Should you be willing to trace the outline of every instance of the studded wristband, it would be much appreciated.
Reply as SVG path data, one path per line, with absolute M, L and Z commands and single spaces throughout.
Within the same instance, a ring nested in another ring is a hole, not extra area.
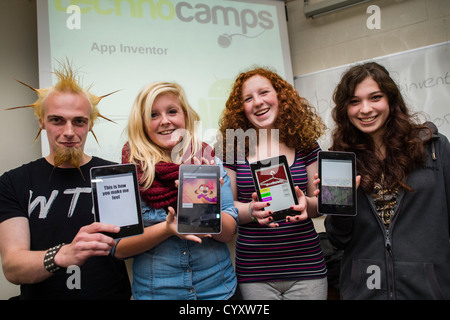
M 46 253 L 44 257 L 44 261 L 43 261 L 45 269 L 50 272 L 53 273 L 61 269 L 61 267 L 57 265 L 54 261 L 54 258 L 57 253 L 63 245 L 66 245 L 63 243 L 49 249 Z

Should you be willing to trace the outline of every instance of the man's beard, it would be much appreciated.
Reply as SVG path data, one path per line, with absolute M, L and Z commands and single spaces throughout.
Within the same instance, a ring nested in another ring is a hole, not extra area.
M 84 154 L 83 150 L 81 148 L 75 147 L 60 147 L 62 148 L 57 148 L 54 153 L 54 160 L 53 158 L 54 166 L 55 168 L 65 163 L 67 163 L 76 168 L 77 168 L 80 172 L 83 177 L 80 167 Z
M 53 162 L 54 160 L 54 166 L 57 167 L 67 162 L 68 163 L 72 166 L 76 168 L 80 168 L 80 165 L 83 158 L 84 153 L 82 149 L 81 148 L 73 147 L 61 147 L 63 148 L 58 148 L 55 150 L 54 157 Z

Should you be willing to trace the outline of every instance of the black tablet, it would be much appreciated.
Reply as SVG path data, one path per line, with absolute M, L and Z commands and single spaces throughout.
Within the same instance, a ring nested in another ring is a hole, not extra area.
M 250 167 L 258 198 L 260 202 L 270 202 L 269 206 L 265 207 L 265 210 L 270 210 L 274 212 L 272 216 L 275 221 L 285 220 L 287 215 L 296 215 L 300 213 L 289 208 L 292 206 L 298 204 L 298 199 L 294 187 L 289 167 L 286 156 L 282 155 L 277 157 L 270 158 L 256 162 L 250 163 Z
M 108 235 L 114 238 L 120 238 L 127 237 L 143 233 L 143 227 L 139 191 L 135 164 L 119 164 L 105 166 L 93 167 L 90 171 L 95 218 L 95 221 L 115 225 L 120 227 L 120 232 L 116 234 L 112 233 Z
M 318 154 L 318 172 L 320 180 L 319 187 L 320 192 L 318 196 L 318 211 L 320 214 L 335 215 L 356 215 L 357 204 L 356 201 L 356 158 L 354 153 L 348 152 L 342 152 L 320 151 Z
M 220 167 L 217 165 L 181 165 L 179 171 L 179 176 L 177 214 L 177 231 L 181 234 L 216 234 L 221 232 L 221 200 Z

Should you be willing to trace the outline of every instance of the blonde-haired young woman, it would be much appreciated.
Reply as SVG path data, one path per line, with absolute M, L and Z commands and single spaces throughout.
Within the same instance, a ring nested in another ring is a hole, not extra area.
M 144 87 L 136 98 L 129 117 L 128 128 L 128 141 L 122 151 L 122 162 L 137 164 L 143 210 L 143 218 L 145 227 L 144 234 L 119 241 L 115 253 L 116 257 L 123 258 L 134 256 L 132 289 L 134 299 L 228 299 L 233 296 L 237 285 L 236 278 L 226 242 L 233 240 L 237 224 L 237 211 L 234 207 L 229 179 L 219 160 L 213 156 L 212 149 L 194 134 L 194 124 L 200 117 L 189 104 L 183 90 L 177 83 L 155 82 Z M 178 178 L 179 167 L 180 163 L 206 163 L 220 164 L 223 181 L 222 192 L 222 232 L 211 236 L 178 234 L 175 211 L 178 191 L 175 182 Z

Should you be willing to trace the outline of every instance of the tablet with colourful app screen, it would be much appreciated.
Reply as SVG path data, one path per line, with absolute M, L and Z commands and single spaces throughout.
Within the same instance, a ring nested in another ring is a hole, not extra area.
M 178 195 L 177 214 L 177 231 L 181 234 L 216 234 L 221 232 L 221 200 L 220 167 L 217 165 L 190 165 L 184 164 L 180 166 L 179 173 Z
M 299 213 L 289 208 L 298 204 L 298 199 L 294 187 L 287 159 L 284 155 L 276 157 L 270 158 L 251 163 L 250 164 L 252 175 L 255 185 L 258 198 L 260 202 L 270 202 L 269 206 L 265 207 L 265 210 L 270 210 L 274 212 L 272 216 L 275 221 L 283 220 L 289 215 L 293 216 Z

